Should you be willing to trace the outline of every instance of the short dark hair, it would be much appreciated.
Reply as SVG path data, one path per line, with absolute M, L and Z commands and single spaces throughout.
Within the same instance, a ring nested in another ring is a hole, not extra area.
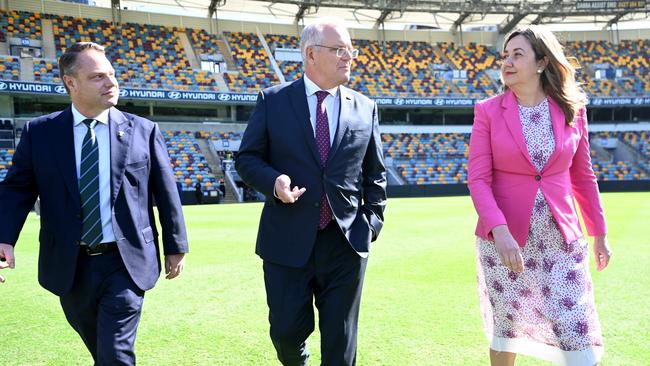
M 76 71 L 75 71 L 77 64 L 78 55 L 82 52 L 91 49 L 102 53 L 106 53 L 104 47 L 100 45 L 93 42 L 77 42 L 70 47 L 66 49 L 62 56 L 58 60 L 60 77 L 63 82 L 64 86 L 69 93 L 68 87 L 63 80 L 65 75 L 75 75 Z

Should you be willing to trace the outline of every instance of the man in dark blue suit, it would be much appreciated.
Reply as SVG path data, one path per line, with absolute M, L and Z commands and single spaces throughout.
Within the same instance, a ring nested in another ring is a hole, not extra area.
M 135 365 L 134 343 L 145 291 L 153 287 L 161 272 L 160 253 L 153 206 L 155 200 L 162 229 L 162 238 L 167 279 L 175 278 L 182 272 L 188 247 L 181 205 L 164 140 L 157 125 L 150 121 L 115 109 L 119 92 L 114 70 L 104 53 L 103 47 L 89 42 L 80 42 L 69 47 L 59 60 L 59 69 L 72 102 L 70 108 L 32 120 L 25 127 L 13 158 L 13 164 L 4 181 L 0 183 L 0 259 L 4 260 L 3 268 L 15 266 L 14 247 L 27 215 L 37 198 L 41 200 L 41 216 L 39 264 L 39 282 L 46 289 L 59 296 L 62 307 L 68 321 L 79 334 L 92 355 L 96 365 Z
M 376 104 L 366 97 L 343 86 L 349 80 L 352 59 L 358 55 L 344 26 L 336 22 L 323 21 L 305 27 L 301 36 L 301 47 L 305 76 L 291 83 L 263 90 L 258 96 L 257 104 L 244 134 L 236 161 L 237 171 L 245 182 L 264 194 L 266 198 L 259 225 L 256 252 L 262 259 L 269 312 L 270 334 L 279 359 L 284 365 L 305 365 L 309 357 L 305 341 L 314 329 L 314 300 L 319 312 L 322 365 L 352 365 L 356 363 L 357 331 L 360 299 L 370 243 L 376 239 L 383 225 L 383 213 L 386 203 L 386 182 Z

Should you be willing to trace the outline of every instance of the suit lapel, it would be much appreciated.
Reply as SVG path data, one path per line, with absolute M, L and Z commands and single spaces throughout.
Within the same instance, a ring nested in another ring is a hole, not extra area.
M 514 140 L 521 152 L 526 158 L 530 165 L 534 167 L 531 157 L 530 157 L 525 139 L 523 135 L 523 130 L 519 116 L 518 105 L 516 98 L 511 90 L 508 90 L 504 96 L 501 107 L 505 109 L 503 115 L 507 126 Z
M 318 152 L 314 135 L 314 131 L 311 125 L 309 110 L 305 88 L 304 79 L 300 78 L 295 82 L 291 84 L 291 88 L 289 101 L 296 116 L 296 120 L 299 128 L 303 133 L 308 146 L 317 164 L 320 164 L 320 156 Z
M 543 170 L 547 170 L 547 168 L 551 166 L 554 161 L 561 153 L 563 149 L 564 133 L 566 127 L 565 116 L 561 108 L 553 99 L 549 97 L 548 100 L 551 117 L 552 120 L 553 132 L 555 143 L 555 148 L 552 154 L 545 165 Z
M 50 133 L 52 145 L 52 156 L 54 156 L 66 186 L 72 198 L 78 207 L 81 207 L 76 166 L 75 152 L 74 135 L 73 129 L 74 123 L 71 107 L 68 107 L 50 122 L 51 129 Z
M 349 124 L 349 116 L 351 112 L 352 108 L 352 98 L 348 90 L 343 86 L 339 86 L 339 108 L 338 125 L 336 130 L 336 134 L 329 152 L 328 157 L 328 162 L 332 159 L 341 143 L 343 137 L 348 128 Z
M 111 175 L 111 206 L 113 206 L 122 183 L 126 163 L 126 159 L 133 136 L 133 122 L 127 118 L 124 114 L 115 108 L 111 108 L 109 112 L 110 157 Z

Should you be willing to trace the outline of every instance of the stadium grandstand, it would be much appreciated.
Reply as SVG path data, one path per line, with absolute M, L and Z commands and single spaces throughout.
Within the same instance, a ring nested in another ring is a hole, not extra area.
M 105 46 L 120 83 L 120 109 L 160 122 L 185 204 L 194 202 L 193 188 L 200 182 L 207 202 L 237 202 L 263 199 L 262 195 L 247 188 L 232 167 L 242 135 L 260 89 L 302 77 L 299 37 L 302 26 L 318 16 L 331 15 L 343 18 L 349 26 L 355 48 L 360 50 L 348 86 L 373 98 L 379 106 L 381 131 L 388 172 L 389 192 L 395 195 L 466 194 L 468 146 L 475 102 L 500 93 L 499 58 L 504 36 L 518 25 L 547 23 L 562 41 L 566 51 L 580 66 L 578 77 L 588 95 L 592 163 L 603 190 L 650 190 L 650 7 L 646 1 L 390 1 L 249 1 L 213 0 L 201 6 L 184 0 L 134 1 L 32 1 L 0 0 L 0 180 L 4 179 L 23 126 L 32 117 L 63 109 L 69 102 L 60 77 L 56 59 L 75 41 L 93 41 Z

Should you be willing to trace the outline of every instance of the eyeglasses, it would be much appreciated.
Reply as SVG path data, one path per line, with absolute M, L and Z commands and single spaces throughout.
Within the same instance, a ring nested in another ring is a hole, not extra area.
M 341 48 L 333 47 L 317 44 L 316 44 L 312 46 L 316 46 L 330 49 L 332 50 L 336 50 L 336 56 L 340 58 L 347 54 L 350 58 L 354 59 L 358 57 L 359 53 L 359 49 L 352 49 L 350 50 L 346 48 Z

